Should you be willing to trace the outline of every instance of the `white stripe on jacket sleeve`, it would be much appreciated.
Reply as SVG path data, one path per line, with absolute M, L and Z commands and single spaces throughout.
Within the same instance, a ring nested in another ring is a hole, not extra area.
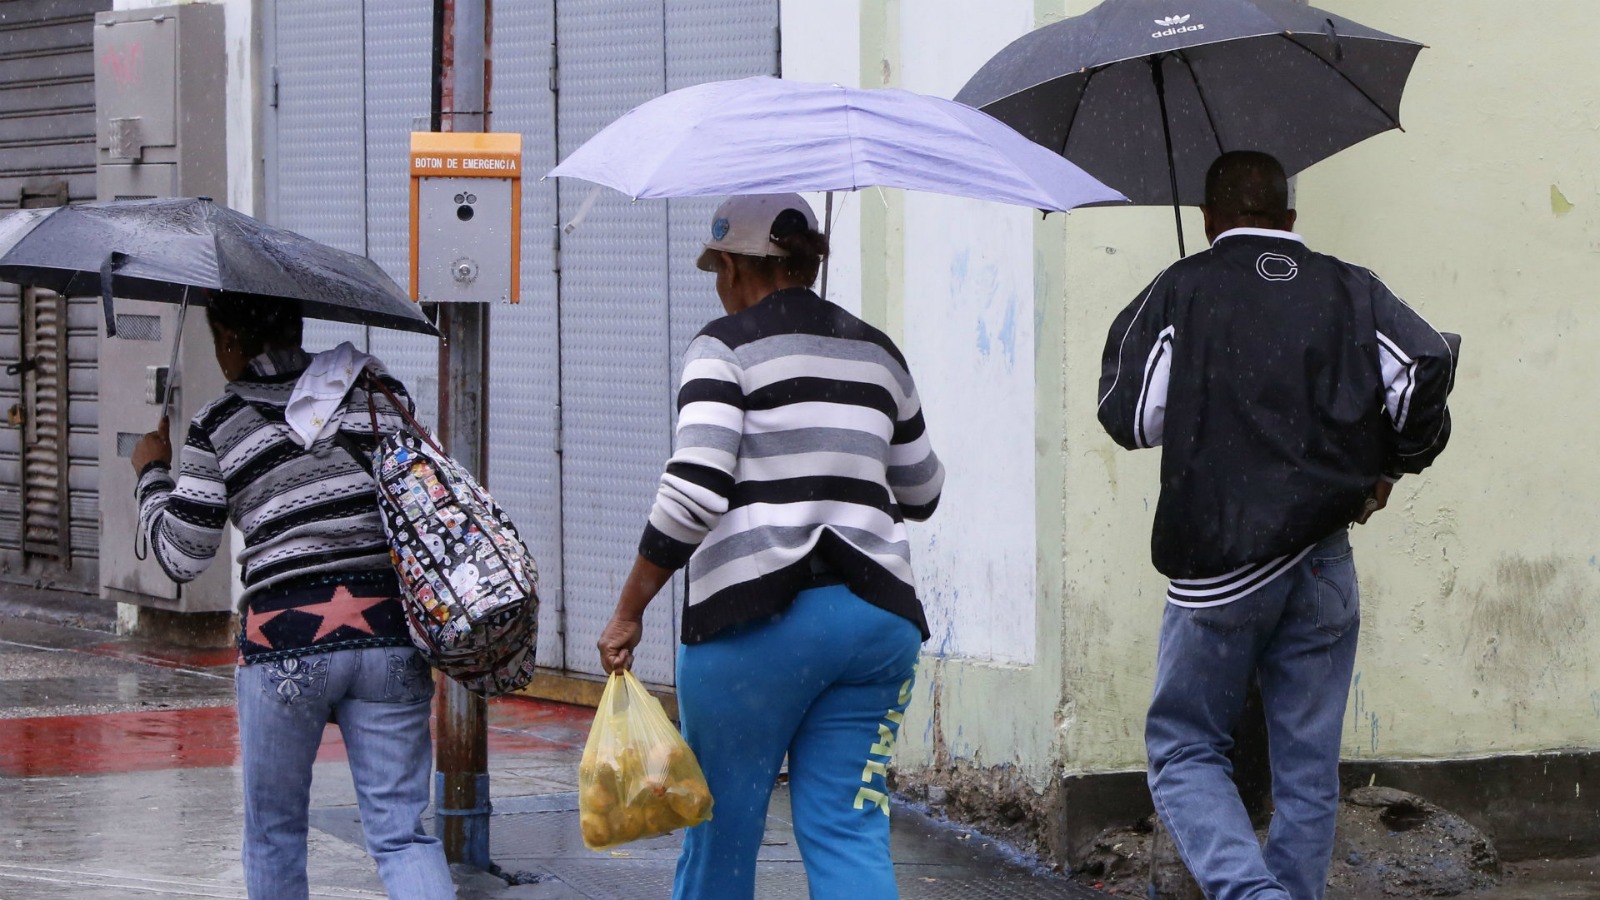
M 1135 439 L 1141 449 L 1161 446 L 1164 436 L 1164 417 L 1170 382 L 1172 358 L 1172 347 L 1175 337 L 1175 327 L 1169 325 L 1159 334 L 1146 362 L 1143 381 L 1135 412 Z

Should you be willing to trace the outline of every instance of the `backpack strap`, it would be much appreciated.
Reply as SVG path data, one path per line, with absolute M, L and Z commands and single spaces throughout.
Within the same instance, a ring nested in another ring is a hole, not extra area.
M 372 460 L 363 450 L 351 435 L 339 430 L 334 437 L 335 442 L 344 449 L 369 476 L 376 477 L 375 471 Z
M 428 430 L 418 422 L 408 408 L 382 380 L 369 374 L 365 378 L 365 383 L 369 396 L 369 409 L 372 405 L 371 389 L 375 386 L 379 392 L 383 394 L 396 411 L 415 433 L 433 449 L 442 456 L 449 456 L 438 444 Z M 374 435 L 377 436 L 376 414 L 374 408 L 372 414 Z

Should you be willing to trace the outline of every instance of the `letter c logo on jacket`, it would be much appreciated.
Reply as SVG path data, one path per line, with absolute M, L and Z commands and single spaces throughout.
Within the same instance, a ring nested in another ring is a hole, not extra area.
M 1261 255 L 1258 259 L 1256 265 L 1257 272 L 1265 281 L 1290 281 L 1296 278 L 1298 271 L 1298 263 L 1293 259 L 1285 255 L 1269 252 Z

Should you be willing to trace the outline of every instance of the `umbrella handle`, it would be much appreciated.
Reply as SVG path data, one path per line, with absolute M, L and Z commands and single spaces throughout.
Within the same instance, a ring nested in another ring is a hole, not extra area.
M 104 312 L 107 337 L 117 337 L 112 288 L 112 275 L 127 259 L 126 255 L 116 251 L 108 253 L 101 265 L 100 272 L 101 293 Z
M 172 403 L 179 364 L 181 344 L 183 340 L 186 315 L 190 305 L 190 286 L 185 286 L 179 309 L 175 336 L 165 383 L 163 387 L 162 416 L 170 421 L 172 410 Z
M 834 191 L 826 191 L 824 225 L 824 235 L 831 243 L 831 232 L 834 204 Z M 823 299 L 827 299 L 828 293 L 828 275 L 832 249 L 830 244 L 829 251 L 824 257 L 822 263 L 821 282 L 819 296 Z

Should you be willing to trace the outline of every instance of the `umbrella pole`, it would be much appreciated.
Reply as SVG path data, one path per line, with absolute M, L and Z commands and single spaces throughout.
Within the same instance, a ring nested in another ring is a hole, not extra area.
M 828 280 L 829 266 L 832 254 L 831 239 L 831 229 L 833 216 L 834 198 L 834 192 L 827 191 L 825 201 L 824 234 L 830 242 L 829 252 L 824 256 L 822 266 L 820 296 L 826 300 L 828 293 Z
M 190 286 L 185 286 L 182 299 L 179 306 L 176 330 L 169 365 L 163 390 L 162 415 L 164 419 L 169 419 L 172 411 L 172 401 L 181 346 L 183 338 L 186 315 L 190 304 Z
M 1159 105 L 1168 164 L 1174 214 L 1181 259 L 1186 255 L 1173 145 L 1165 91 L 1165 78 L 1162 66 L 1163 56 L 1156 56 L 1150 62 L 1153 80 Z

